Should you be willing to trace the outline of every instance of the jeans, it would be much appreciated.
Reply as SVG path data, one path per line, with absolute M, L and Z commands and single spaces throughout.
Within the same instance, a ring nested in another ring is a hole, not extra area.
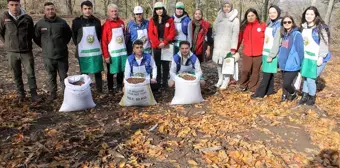
M 316 79 L 309 78 L 305 78 L 303 82 L 303 90 L 301 90 L 305 93 L 307 93 L 311 96 L 315 96 L 316 94 L 316 89 L 317 91 L 316 84 Z M 317 77 L 319 77 L 321 73 L 324 69 L 327 63 L 325 61 L 324 63 L 317 67 Z

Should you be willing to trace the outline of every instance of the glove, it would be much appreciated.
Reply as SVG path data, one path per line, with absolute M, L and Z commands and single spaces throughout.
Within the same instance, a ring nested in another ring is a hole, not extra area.
M 321 57 L 319 57 L 317 61 L 317 66 L 321 66 L 323 62 L 323 58 Z

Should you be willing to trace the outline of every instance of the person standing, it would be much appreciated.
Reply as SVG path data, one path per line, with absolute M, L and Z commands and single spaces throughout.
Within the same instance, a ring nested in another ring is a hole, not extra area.
M 304 52 L 304 60 L 302 65 L 301 74 L 304 78 L 303 84 L 302 97 L 298 104 L 306 104 L 310 106 L 315 105 L 316 87 L 316 78 L 319 77 L 321 73 L 324 69 L 328 61 L 331 59 L 331 55 L 329 51 L 329 43 L 330 35 L 329 28 L 322 19 L 316 7 L 312 6 L 307 8 L 304 12 L 302 16 L 301 26 L 302 30 L 302 34 L 304 38 L 305 51 Z
M 143 41 L 144 52 L 147 53 L 151 54 L 151 44 L 148 35 L 148 27 L 149 21 L 145 19 L 144 20 L 143 14 L 144 12 L 142 7 L 140 6 L 136 6 L 134 9 L 134 20 L 129 21 L 129 22 L 127 25 L 126 36 L 127 42 L 128 54 L 130 54 L 133 52 L 128 50 L 130 50 L 133 48 L 132 45 L 134 42 L 135 41 L 138 39 Z
M 278 59 L 279 67 L 282 73 L 283 84 L 282 85 L 282 97 L 280 103 L 284 102 L 287 100 L 293 101 L 297 96 L 293 82 L 301 68 L 301 65 L 304 58 L 304 44 L 302 36 L 297 26 L 294 21 L 294 19 L 290 16 L 285 16 L 282 20 L 281 35 L 282 41 L 279 54 L 278 55 Z
M 222 6 L 214 23 L 214 47 L 212 60 L 217 64 L 218 77 L 218 81 L 215 86 L 223 90 L 227 88 L 229 84 L 231 76 L 229 75 L 222 74 L 222 68 L 224 60 L 228 53 L 235 55 L 237 49 L 240 26 L 239 19 L 237 18 L 238 14 L 237 9 L 233 9 L 233 4 L 228 0 L 225 0 Z
M 194 20 L 192 20 L 189 24 L 189 30 L 191 30 L 190 34 L 192 38 L 191 44 L 192 44 L 191 50 L 198 58 L 200 62 L 200 63 L 206 60 L 205 56 L 206 57 L 209 58 L 211 57 L 211 53 L 210 53 L 213 43 L 212 31 L 212 27 L 210 23 L 207 21 L 203 19 L 203 14 L 201 10 L 197 8 L 194 14 Z
M 189 41 L 191 44 L 190 34 L 187 32 L 190 32 L 189 27 L 189 23 L 191 20 L 188 14 L 185 10 L 185 7 L 183 2 L 177 2 L 176 4 L 176 8 L 175 13 L 172 17 L 174 20 L 174 22 L 176 30 L 176 34 L 174 43 L 175 45 L 175 53 L 176 55 L 178 51 L 179 53 L 179 43 L 182 41 Z
M 154 8 L 153 17 L 150 19 L 148 29 L 148 33 L 153 50 L 154 54 L 154 58 L 156 63 L 157 69 L 157 83 L 162 85 L 164 88 L 168 87 L 168 81 L 170 66 L 169 68 L 170 61 L 166 61 L 162 60 L 161 56 L 162 54 L 162 49 L 165 49 L 174 39 L 176 32 L 176 31 L 173 19 L 167 15 L 167 13 L 162 2 L 157 2 L 154 4 Z
M 266 25 L 260 21 L 259 15 L 255 9 L 251 8 L 245 12 L 243 21 L 241 23 L 241 31 L 239 37 L 238 44 L 239 42 L 238 49 L 243 41 L 243 51 L 242 64 L 242 68 L 240 84 L 240 90 L 245 91 L 249 90 L 254 93 L 259 83 L 261 63 L 262 63 L 262 54 L 264 42 L 265 33 Z
M 280 30 L 281 26 L 281 22 L 282 20 L 280 16 L 281 14 L 281 10 L 278 6 L 274 5 L 273 5 L 269 7 L 269 18 L 270 20 L 267 25 L 265 33 L 265 37 L 262 60 L 262 79 L 258 88 L 257 88 L 255 93 L 251 95 L 251 98 L 262 98 L 266 95 L 268 96 L 275 93 L 274 88 L 274 74 L 277 73 L 277 55 L 279 51 L 281 39 Z
M 102 93 L 102 78 L 101 71 L 103 71 L 103 63 L 102 52 L 100 44 L 101 36 L 101 23 L 99 19 L 92 15 L 93 11 L 93 5 L 91 1 L 85 1 L 81 3 L 82 16 L 75 18 L 72 22 L 72 30 L 73 34 L 72 38 L 74 43 L 76 46 L 76 58 L 78 59 L 80 67 L 80 72 L 84 74 L 94 74 L 95 78 L 96 88 L 99 93 Z
M 123 74 L 125 70 L 125 65 L 127 57 L 127 53 L 125 39 L 125 26 L 123 21 L 118 17 L 119 15 L 118 10 L 118 6 L 114 4 L 109 4 L 107 8 L 108 8 L 108 18 L 103 25 L 102 30 L 102 40 L 101 44 L 105 61 L 107 65 L 107 77 L 109 93 L 114 91 L 114 81 L 117 81 L 117 87 L 122 81 L 118 77 L 119 74 Z
M 17 93 L 17 97 L 19 101 L 23 101 L 26 95 L 22 78 L 22 73 L 21 64 L 23 64 L 28 80 L 29 87 L 31 95 L 31 100 L 35 102 L 41 101 L 37 93 L 37 89 L 35 73 L 34 66 L 34 59 L 32 51 L 32 42 L 34 31 L 34 24 L 32 19 L 29 15 L 28 16 L 22 8 L 21 10 L 20 0 L 7 0 L 8 4 L 8 9 L 0 18 L 0 40 L 4 43 L 4 47 L 6 51 L 10 68 L 13 73 L 13 77 L 15 82 Z
M 71 29 L 65 20 L 61 18 L 56 15 L 56 10 L 55 5 L 51 2 L 46 2 L 44 5 L 44 18 L 38 21 L 35 26 L 34 42 L 39 46 L 42 47 L 42 51 L 45 68 L 48 73 L 48 81 L 50 94 L 47 99 L 50 101 L 56 99 L 57 95 L 57 73 L 59 74 L 62 91 L 65 87 L 64 80 L 67 76 L 68 68 L 68 49 L 67 45 L 71 39 L 72 35 Z

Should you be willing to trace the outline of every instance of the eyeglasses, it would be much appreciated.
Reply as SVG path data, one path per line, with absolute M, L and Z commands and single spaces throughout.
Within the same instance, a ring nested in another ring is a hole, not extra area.
M 292 21 L 283 21 L 283 24 L 292 24 Z

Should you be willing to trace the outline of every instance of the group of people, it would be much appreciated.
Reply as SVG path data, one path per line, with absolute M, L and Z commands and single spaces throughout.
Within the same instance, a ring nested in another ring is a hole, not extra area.
M 176 2 L 176 10 L 174 16 L 169 16 L 162 2 L 156 2 L 153 6 L 153 15 L 150 20 L 146 20 L 143 15 L 144 11 L 141 6 L 136 6 L 133 11 L 134 19 L 125 24 L 119 16 L 119 9 L 117 5 L 113 4 L 108 5 L 107 10 L 108 18 L 102 26 L 100 20 L 93 15 L 93 5 L 90 0 L 82 2 L 80 7 L 83 14 L 72 21 L 72 28 L 68 25 L 66 21 L 56 15 L 56 6 L 51 2 L 45 2 L 44 7 L 44 17 L 34 25 L 32 18 L 21 9 L 20 0 L 8 0 L 8 9 L 0 19 L 0 40 L 4 42 L 10 68 L 13 72 L 19 100 L 26 97 L 22 79 L 21 63 L 23 64 L 27 75 L 32 101 L 39 101 L 34 70 L 34 60 L 32 52 L 32 41 L 42 48 L 44 64 L 49 77 L 50 94 L 47 100 L 54 100 L 57 96 L 57 75 L 58 73 L 63 88 L 68 69 L 68 50 L 67 45 L 71 39 L 76 46 L 76 57 L 79 62 L 81 74 L 95 74 L 95 85 L 98 92 L 103 92 L 101 72 L 105 69 L 102 63 L 106 64 L 108 89 L 111 93 L 116 88 L 122 88 L 124 79 L 134 76 L 149 78 L 152 88 L 166 88 L 175 86 L 174 76 L 180 73 L 191 73 L 200 79 L 202 88 L 205 84 L 200 64 L 210 57 L 217 66 L 218 80 L 215 86 L 222 90 L 227 89 L 228 85 L 238 81 L 238 61 L 240 57 L 238 53 L 242 43 L 243 47 L 240 86 L 240 90 L 254 92 L 250 98 L 262 98 L 267 95 L 275 94 L 274 87 L 274 75 L 278 70 L 278 66 L 281 71 L 283 80 L 282 85 L 283 93 L 281 102 L 297 98 L 296 90 L 293 85 L 294 79 L 300 74 L 304 79 L 303 84 L 302 97 L 298 104 L 314 105 L 315 101 L 316 87 L 316 79 L 321 73 L 330 57 L 328 49 L 329 43 L 329 29 L 322 19 L 317 9 L 312 6 L 306 9 L 302 16 L 301 26 L 296 25 L 292 16 L 281 17 L 281 9 L 274 5 L 269 8 L 269 20 L 267 24 L 261 21 L 256 10 L 251 8 L 246 11 L 242 22 L 238 18 L 238 12 L 229 0 L 224 0 L 213 25 L 203 19 L 203 12 L 199 9 L 195 9 L 192 21 L 187 13 L 183 2 Z M 263 79 L 260 83 L 260 76 L 261 66 Z

